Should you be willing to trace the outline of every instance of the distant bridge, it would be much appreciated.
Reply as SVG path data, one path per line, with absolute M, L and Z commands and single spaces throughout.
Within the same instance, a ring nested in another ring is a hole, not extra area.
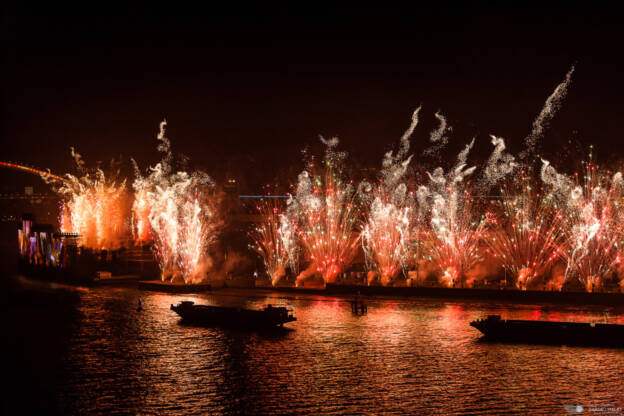
M 67 181 L 62 177 L 53 174 L 48 171 L 44 171 L 33 167 L 14 163 L 12 162 L 0 161 L 0 167 L 4 167 L 4 168 L 16 170 L 33 174 L 33 175 L 37 175 L 43 178 L 48 178 L 63 182 Z
M 57 194 L 34 194 L 12 193 L 7 193 L 5 194 L 0 194 L 0 200 L 28 200 L 32 201 L 52 199 L 60 199 L 60 196 Z

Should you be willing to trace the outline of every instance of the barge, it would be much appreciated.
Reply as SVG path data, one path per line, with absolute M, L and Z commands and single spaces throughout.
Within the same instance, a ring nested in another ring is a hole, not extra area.
M 567 345 L 582 345 L 603 346 L 624 347 L 624 325 L 592 322 L 588 323 L 574 322 L 543 321 L 525 320 L 511 320 L 501 319 L 501 315 L 490 315 L 486 318 L 475 320 L 469 324 L 484 334 L 483 339 L 493 341 L 517 343 Z
M 254 310 L 232 307 L 225 307 L 202 305 L 196 305 L 191 301 L 183 301 L 175 306 L 173 304 L 169 307 L 181 317 L 183 322 L 197 325 L 210 326 L 238 327 L 253 328 L 269 328 L 282 327 L 286 323 L 296 321 L 291 311 L 284 307 L 276 307 L 269 305 L 261 310 Z

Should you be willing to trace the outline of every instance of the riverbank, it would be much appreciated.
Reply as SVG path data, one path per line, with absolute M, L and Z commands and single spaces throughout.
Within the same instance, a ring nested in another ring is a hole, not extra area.
M 497 300 L 518 303 L 549 303 L 575 305 L 589 305 L 624 306 L 624 294 L 618 293 L 598 293 L 576 292 L 516 290 L 459 288 L 413 287 L 394 287 L 327 284 L 324 289 L 318 288 L 301 288 L 289 286 L 268 287 L 264 286 L 250 288 L 246 290 L 266 291 L 280 293 L 296 293 L 320 295 L 326 295 L 353 296 L 359 292 L 361 296 L 401 297 L 453 299 L 462 300 Z
M 96 280 L 81 280 L 57 279 L 64 283 L 77 286 L 95 287 L 104 286 L 137 288 L 141 290 L 168 293 L 198 293 L 212 290 L 217 291 L 223 288 L 251 291 L 265 291 L 279 293 L 295 293 L 330 296 L 334 295 L 347 296 L 354 296 L 357 292 L 365 296 L 401 297 L 454 299 L 463 300 L 496 300 L 520 303 L 531 303 L 535 304 L 546 303 L 580 305 L 624 306 L 624 294 L 620 293 L 551 291 L 473 288 L 413 287 L 399 287 L 369 286 L 349 284 L 328 284 L 323 287 L 319 285 L 308 287 L 258 285 L 255 280 L 249 278 L 223 279 L 212 280 L 198 284 L 186 284 L 179 282 L 163 282 L 159 280 L 148 280 L 138 275 L 126 275 Z M 54 277 L 47 273 L 34 273 L 27 276 L 32 279 L 54 281 Z

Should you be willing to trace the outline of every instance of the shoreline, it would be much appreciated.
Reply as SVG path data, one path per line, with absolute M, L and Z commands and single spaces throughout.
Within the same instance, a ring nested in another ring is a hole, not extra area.
M 32 280 L 63 283 L 71 286 L 96 287 L 125 287 L 167 293 L 186 293 L 217 292 L 221 289 L 237 289 L 251 291 L 328 296 L 354 296 L 358 292 L 363 296 L 382 296 L 390 298 L 406 297 L 411 298 L 429 298 L 467 300 L 496 300 L 520 303 L 548 303 L 578 305 L 624 306 L 624 294 L 611 292 L 581 292 L 470 288 L 414 287 L 369 286 L 349 284 L 326 284 L 324 288 L 319 286 L 311 287 L 278 286 L 256 285 L 253 279 L 212 280 L 199 284 L 189 284 L 165 282 L 147 279 L 139 275 L 113 276 L 107 279 L 96 280 L 60 279 L 52 273 L 26 273 L 23 269 L 20 274 Z
M 335 295 L 344 296 L 354 296 L 358 291 L 363 296 L 381 296 L 389 298 L 423 298 L 469 300 L 495 300 L 508 301 L 516 303 L 550 303 L 574 305 L 581 305 L 624 306 L 624 294 L 618 293 L 559 292 L 487 289 L 456 288 L 416 287 L 392 287 L 327 284 L 325 289 L 317 288 L 300 288 L 283 286 L 273 287 L 261 287 L 245 288 L 249 290 L 267 291 L 271 292 L 320 295 L 329 296 Z

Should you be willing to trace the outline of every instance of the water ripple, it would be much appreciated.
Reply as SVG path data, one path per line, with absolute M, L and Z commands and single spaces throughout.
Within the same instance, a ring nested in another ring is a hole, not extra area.
M 82 314 L 73 323 L 67 347 L 61 358 L 64 372 L 54 383 L 61 412 L 68 414 L 108 414 L 122 412 L 137 414 L 435 414 L 447 415 L 520 414 L 544 415 L 565 414 L 563 404 L 606 405 L 624 408 L 624 351 L 604 348 L 491 344 L 478 341 L 479 333 L 467 324 L 484 314 L 497 313 L 510 318 L 591 320 L 602 318 L 603 309 L 588 310 L 558 306 L 528 306 L 481 302 L 464 303 L 435 300 L 370 300 L 366 316 L 353 316 L 345 299 L 301 295 L 244 297 L 258 293 L 218 292 L 214 294 L 183 296 L 104 288 L 85 291 L 80 307 Z M 265 333 L 183 326 L 168 305 L 188 298 L 198 303 L 260 307 L 268 303 L 292 306 L 298 319 L 289 331 Z M 609 308 L 613 322 L 624 323 L 623 310 Z M 136 312 L 137 298 L 143 298 L 144 311 Z

